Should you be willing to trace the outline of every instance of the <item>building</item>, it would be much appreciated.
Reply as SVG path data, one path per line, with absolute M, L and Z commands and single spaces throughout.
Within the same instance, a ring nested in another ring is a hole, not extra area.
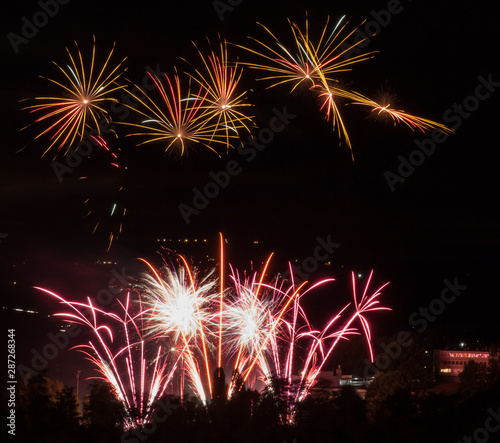
M 366 387 L 373 381 L 374 377 L 358 377 L 351 375 L 343 374 L 340 366 L 334 371 L 321 371 L 316 378 L 316 383 L 310 388 L 310 395 L 316 399 L 330 399 L 335 397 L 341 390 L 344 386 L 351 386 L 358 394 L 362 398 L 364 398 L 366 391 Z M 300 378 L 298 375 L 293 377 L 294 382 L 298 382 Z
M 465 364 L 472 360 L 477 363 L 488 364 L 490 353 L 488 352 L 456 350 L 434 350 L 434 368 L 437 379 L 443 381 L 459 382 L 459 373 L 463 371 Z

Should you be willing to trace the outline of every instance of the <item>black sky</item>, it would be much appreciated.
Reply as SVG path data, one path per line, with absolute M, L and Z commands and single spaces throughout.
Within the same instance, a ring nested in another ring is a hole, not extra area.
M 41 283 L 79 298 L 99 290 L 110 270 L 92 267 L 98 259 L 108 259 L 137 270 L 136 257 L 154 257 L 159 238 L 208 237 L 214 256 L 217 234 L 221 230 L 230 241 L 228 254 L 241 265 L 262 261 L 272 250 L 277 253 L 274 272 L 280 272 L 289 260 L 302 260 L 313 253 L 318 235 L 342 244 L 332 255 L 332 271 L 341 282 L 347 280 L 350 268 L 364 273 L 373 268 L 379 283 L 391 281 L 386 300 L 396 310 L 382 327 L 384 334 L 408 327 L 408 315 L 439 295 L 444 279 L 458 277 L 469 284 L 468 292 L 447 311 L 453 324 L 470 325 L 473 334 L 482 335 L 493 326 L 498 308 L 498 152 L 497 125 L 499 92 L 492 92 L 468 118 L 462 118 L 455 134 L 439 146 L 393 193 L 384 178 L 385 171 L 397 172 L 400 155 L 407 159 L 416 146 L 414 140 L 430 137 L 368 118 L 359 109 L 345 108 L 346 125 L 353 143 L 354 162 L 307 91 L 290 96 L 286 88 L 267 90 L 251 70 L 245 70 L 242 86 L 248 89 L 258 127 L 266 127 L 275 107 L 298 116 L 249 164 L 234 151 L 221 159 L 199 148 L 182 160 L 162 153 L 160 146 L 139 147 L 118 127 L 120 138 L 112 141 L 113 147 L 121 149 L 121 161 L 129 167 L 125 173 L 109 169 L 106 157 L 87 159 L 59 184 L 48 157 L 40 158 L 47 139 L 33 140 L 40 128 L 20 129 L 31 121 L 20 100 L 46 94 L 51 85 L 37 76 L 56 73 L 51 61 L 66 62 L 65 48 L 77 41 L 82 49 L 89 48 L 95 34 L 98 50 L 105 54 L 116 41 L 116 61 L 126 56 L 127 78 L 140 83 L 148 66 L 167 72 L 188 69 L 180 57 L 199 63 L 191 41 L 201 44 L 221 36 L 236 44 L 250 44 L 247 36 L 264 37 L 256 22 L 269 26 L 282 41 L 288 41 L 287 16 L 301 24 L 307 10 L 311 30 L 320 30 L 329 14 L 333 22 L 345 14 L 352 28 L 388 6 L 386 1 L 243 1 L 220 20 L 212 2 L 119 1 L 71 1 L 61 6 L 59 11 L 16 55 L 7 37 L 8 32 L 21 33 L 22 17 L 32 18 L 41 7 L 35 2 L 15 2 L 2 18 L 2 131 L 0 157 L 0 232 L 9 235 L 0 239 L 3 306 L 35 306 L 47 313 L 54 307 L 44 305 L 29 287 Z M 446 111 L 475 93 L 479 76 L 500 81 L 497 56 L 498 27 L 494 3 L 475 6 L 453 1 L 400 1 L 401 11 L 365 48 L 378 54 L 340 77 L 357 91 L 375 98 L 380 91 L 394 91 L 401 109 L 441 122 Z M 241 162 L 244 170 L 187 226 L 178 209 L 180 203 L 191 203 L 195 186 L 201 190 L 210 179 L 209 172 L 224 169 L 229 158 Z M 84 200 L 89 197 L 104 215 L 115 202 L 127 207 L 123 233 L 107 254 L 107 232 L 104 228 L 91 235 L 95 219 L 85 216 Z M 244 59 L 244 52 L 231 48 L 232 53 Z M 329 301 L 322 298 L 317 315 Z M 13 319 L 23 328 L 25 319 Z M 123 192 L 115 192 L 124 183 Z

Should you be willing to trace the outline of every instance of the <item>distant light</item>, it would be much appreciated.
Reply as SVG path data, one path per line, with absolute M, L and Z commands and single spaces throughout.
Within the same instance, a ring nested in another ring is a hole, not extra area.
M 253 241 L 253 244 L 259 244 L 259 242 L 260 241 L 257 240 Z
M 357 276 L 359 277 L 357 278 L 359 278 L 363 277 L 362 276 L 361 272 L 360 274 L 359 272 Z
M 466 346 L 466 343 L 462 342 L 458 345 L 463 348 L 464 347 Z
M 12 310 L 19 312 L 23 312 L 31 314 L 39 314 L 39 312 L 31 310 L 27 310 L 19 308 L 12 308 Z M 9 308 L 5 308 L 3 309 L 7 309 Z

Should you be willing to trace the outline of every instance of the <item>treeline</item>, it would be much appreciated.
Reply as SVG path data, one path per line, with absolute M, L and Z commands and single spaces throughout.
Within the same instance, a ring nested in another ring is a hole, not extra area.
M 222 443 L 245 442 L 295 443 L 310 442 L 438 442 L 500 441 L 500 368 L 495 355 L 488 366 L 471 362 L 466 365 L 458 384 L 450 391 L 441 393 L 427 380 L 424 386 L 406 373 L 403 366 L 379 372 L 368 388 L 364 400 L 353 388 L 345 387 L 334 393 L 324 390 L 322 395 L 316 394 L 295 405 L 289 404 L 289 388 L 283 380 L 273 380 L 272 389 L 262 393 L 242 388 L 231 400 L 217 399 L 204 406 L 198 399 L 167 396 L 158 401 L 147 425 L 125 431 L 124 426 L 124 412 L 109 386 L 103 383 L 92 384 L 80 416 L 74 387 L 64 386 L 42 374 L 29 379 L 19 392 L 19 403 L 16 413 L 17 425 L 15 442 L 58 443 L 169 442 L 213 442 Z

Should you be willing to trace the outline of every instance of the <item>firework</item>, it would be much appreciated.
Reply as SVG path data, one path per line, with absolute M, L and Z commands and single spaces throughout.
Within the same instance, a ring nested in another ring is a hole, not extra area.
M 291 83 L 291 92 L 303 84 L 316 93 L 322 103 L 320 110 L 324 110 L 327 120 L 331 120 L 334 130 L 338 129 L 339 141 L 343 139 L 352 152 L 351 142 L 339 108 L 340 102 L 351 97 L 352 92 L 341 87 L 337 77 L 339 73 L 350 71 L 354 65 L 373 57 L 374 52 L 349 57 L 345 55 L 364 40 L 349 46 L 346 42 L 356 30 L 350 32 L 346 31 L 347 22 L 343 24 L 343 16 L 329 33 L 329 17 L 316 44 L 310 37 L 307 17 L 304 31 L 296 24 L 288 20 L 292 32 L 293 42 L 293 49 L 287 49 L 285 45 L 280 42 L 269 29 L 261 25 L 274 40 L 272 46 L 253 39 L 265 52 L 260 52 L 247 48 L 247 50 L 264 58 L 269 64 L 248 64 L 252 68 L 269 72 L 268 76 L 259 80 L 273 80 L 271 87 Z
M 286 415 L 282 417 L 283 423 L 291 423 L 295 420 L 296 406 L 306 398 L 317 379 L 319 374 L 340 340 L 346 340 L 351 335 L 361 333 L 359 329 L 352 326 L 354 321 L 358 319 L 367 341 L 371 360 L 373 361 L 373 353 L 371 343 L 371 330 L 365 314 L 371 312 L 391 309 L 379 305 L 379 296 L 388 283 L 384 284 L 370 295 L 368 291 L 373 274 L 372 270 L 368 279 L 360 300 L 358 300 L 354 273 L 352 274 L 353 294 L 353 303 L 349 303 L 330 319 L 322 330 L 315 330 L 310 323 L 301 305 L 301 298 L 314 288 L 334 280 L 330 279 L 321 281 L 303 292 L 301 290 L 304 284 L 296 288 L 293 282 L 286 292 L 274 285 L 265 286 L 275 294 L 273 299 L 280 298 L 287 302 L 277 315 L 271 315 L 271 320 L 264 329 L 265 338 L 261 340 L 260 348 L 248 370 L 252 370 L 253 364 L 258 364 L 261 375 L 269 390 L 273 391 L 273 377 L 278 377 L 286 381 L 286 394 L 287 406 Z M 296 355 L 297 349 L 301 349 L 303 354 L 300 367 L 295 367 L 293 363 L 299 361 Z M 354 307 L 354 312 L 348 317 L 348 307 Z
M 203 70 L 195 69 L 196 75 L 191 77 L 201 86 L 203 92 L 199 99 L 205 98 L 206 106 L 216 126 L 224 128 L 228 148 L 230 147 L 233 139 L 240 140 L 242 131 L 250 132 L 250 127 L 254 126 L 252 118 L 243 112 L 252 105 L 246 103 L 246 91 L 236 92 L 243 72 L 237 61 L 233 64 L 229 63 L 227 52 L 227 43 L 220 41 L 220 54 L 213 51 L 207 56 L 195 45 L 203 66 Z
M 300 390 L 296 399 L 299 402 L 307 395 L 328 358 L 334 350 L 339 341 L 347 334 L 357 333 L 357 329 L 350 327 L 355 320 L 359 320 L 366 339 L 370 355 L 370 360 L 373 361 L 373 350 L 371 344 L 371 329 L 365 315 L 370 312 L 382 311 L 391 309 L 380 305 L 379 297 L 382 290 L 390 283 L 385 283 L 369 295 L 369 289 L 373 274 L 373 269 L 368 278 L 360 300 L 358 301 L 356 286 L 356 277 L 354 272 L 351 273 L 352 279 L 353 300 L 354 312 L 349 318 L 341 329 L 337 329 L 332 332 L 332 327 L 351 304 L 347 305 L 326 326 L 319 336 L 320 340 L 324 343 L 326 339 L 334 339 L 322 352 L 322 358 L 319 364 L 314 368 L 305 368 L 302 372 L 301 384 L 305 380 L 303 390 Z M 306 364 L 312 359 L 308 357 Z
M 134 88 L 140 91 L 142 98 L 137 96 L 134 92 L 128 91 L 131 96 L 139 103 L 138 107 L 129 106 L 144 119 L 139 123 L 123 123 L 141 131 L 129 135 L 146 137 L 140 144 L 159 142 L 163 144 L 165 152 L 172 150 L 182 156 L 186 153 L 187 144 L 200 144 L 217 154 L 212 145 L 228 145 L 228 129 L 213 119 L 214 113 L 207 98 L 210 91 L 202 85 L 192 91 L 191 87 L 192 79 L 188 78 L 188 86 L 184 92 L 181 86 L 180 76 L 176 74 L 170 77 L 165 74 L 164 81 L 155 75 L 148 73 L 155 85 L 155 89 L 160 99 L 149 97 L 138 85 Z
M 238 271 L 232 270 L 231 279 L 233 284 L 230 298 L 225 304 L 223 317 L 221 311 L 221 321 L 224 317 L 224 328 L 226 339 L 226 353 L 231 357 L 236 353 L 232 378 L 228 390 L 228 397 L 232 396 L 235 386 L 248 363 L 257 356 L 261 368 L 267 374 L 268 367 L 262 353 L 269 338 L 271 347 L 275 349 L 277 344 L 275 339 L 278 334 L 272 333 L 274 317 L 281 298 L 276 296 L 276 287 L 263 287 L 263 279 L 272 257 L 272 254 L 268 259 L 258 281 L 258 274 L 254 273 L 251 279 L 247 276 L 242 280 Z M 222 342 L 219 342 L 219 349 L 222 350 Z M 246 378 L 251 373 L 249 369 Z
M 247 383 L 254 386 L 258 379 L 273 393 L 273 380 L 277 377 L 286 382 L 287 411 L 282 417 L 284 423 L 294 422 L 298 404 L 306 398 L 315 384 L 319 374 L 340 341 L 348 339 L 351 334 L 364 334 L 372 361 L 371 332 L 367 314 L 390 309 L 380 305 L 378 298 L 387 283 L 370 293 L 373 270 L 369 277 L 360 297 L 358 293 L 355 275 L 352 274 L 353 300 L 332 316 L 323 329 L 319 330 L 313 327 L 302 306 L 302 298 L 319 286 L 335 281 L 332 277 L 307 287 L 307 281 L 296 285 L 292 276 L 290 282 L 275 278 L 265 282 L 272 257 L 272 253 L 260 272 L 242 273 L 230 265 L 231 272 L 228 280 L 224 275 L 223 238 L 221 234 L 221 264 L 219 281 L 212 270 L 204 274 L 190 266 L 181 255 L 177 266 L 164 266 L 159 270 L 143 259 L 148 269 L 136 285 L 137 300 L 132 303 L 128 294 L 125 302 L 120 304 L 123 316 L 97 309 L 90 301 L 86 304 L 69 302 L 44 289 L 74 311 L 61 315 L 67 320 L 82 323 L 90 327 L 97 337 L 97 341 L 79 347 L 98 368 L 103 378 L 109 382 L 128 413 L 127 426 L 143 426 L 151 415 L 151 406 L 154 399 L 163 394 L 174 373 L 180 376 L 180 394 L 182 399 L 185 375 L 192 390 L 205 405 L 210 399 L 231 398 Z M 113 353 L 108 342 L 116 342 L 116 326 L 124 330 L 125 345 Z M 147 352 L 156 354 L 151 363 L 154 368 L 149 374 L 145 365 Z M 225 386 L 224 369 L 232 369 L 232 375 L 226 390 L 220 388 Z M 118 367 L 119 358 L 125 359 L 125 366 Z M 216 370 L 213 381 L 211 368 Z M 125 389 L 125 378 L 130 388 Z M 170 349 L 166 355 L 161 349 Z M 86 318 L 83 311 L 91 313 Z M 146 390 L 146 379 L 150 381 Z
M 55 298 L 71 311 L 54 314 L 68 322 L 84 325 L 92 332 L 95 339 L 73 348 L 85 354 L 86 358 L 94 364 L 101 375 L 94 378 L 103 380 L 111 385 L 116 397 L 122 404 L 124 411 L 124 424 L 126 429 L 142 427 L 151 420 L 155 402 L 163 395 L 173 375 L 178 364 L 172 353 L 165 350 L 166 348 L 151 341 L 145 342 L 143 319 L 145 312 L 139 304 L 132 306 L 130 292 L 127 292 L 124 304 L 118 300 L 121 314 L 105 311 L 96 307 L 89 298 L 87 303 L 72 302 L 46 289 L 36 288 Z
M 117 83 L 124 70 L 122 65 L 126 59 L 115 65 L 111 61 L 115 46 L 111 50 L 102 66 L 96 66 L 96 46 L 94 37 L 91 60 L 85 62 L 79 47 L 75 41 L 76 56 L 66 47 L 70 62 L 65 67 L 53 62 L 62 75 L 60 80 L 47 78 L 47 80 L 59 87 L 59 95 L 35 97 L 37 104 L 26 107 L 32 113 L 38 116 L 34 123 L 44 123 L 49 126 L 38 134 L 35 139 L 46 135 L 50 136 L 50 144 L 42 155 L 43 156 L 53 148 L 60 150 L 65 146 L 70 147 L 76 142 L 82 141 L 85 134 L 92 130 L 100 134 L 101 119 L 106 123 L 110 122 L 109 114 L 105 107 L 108 102 L 118 101 L 112 95 L 124 87 Z
M 350 65 L 372 58 L 373 53 L 362 54 L 344 59 L 340 57 L 364 41 L 362 40 L 347 48 L 343 48 L 346 41 L 356 30 L 346 33 L 346 23 L 342 25 L 343 17 L 336 25 L 328 37 L 329 18 L 328 18 L 319 38 L 318 43 L 314 44 L 309 35 L 309 25 L 306 17 L 305 31 L 301 30 L 298 25 L 288 20 L 292 34 L 293 44 L 293 49 L 289 49 L 265 25 L 259 24 L 273 40 L 270 45 L 254 38 L 250 38 L 260 47 L 260 51 L 241 46 L 240 47 L 266 60 L 268 64 L 246 63 L 250 68 L 268 72 L 268 76 L 258 79 L 272 82 L 269 88 L 285 84 L 291 84 L 291 92 L 304 83 L 308 87 L 328 81 L 337 82 L 332 75 L 351 70 Z
M 397 110 L 391 107 L 391 102 L 384 102 L 384 104 L 380 104 L 359 94 L 352 94 L 352 103 L 358 105 L 370 107 L 372 113 L 378 116 L 388 116 L 393 121 L 394 125 L 402 123 L 414 131 L 419 130 L 423 132 L 433 129 L 438 129 L 446 134 L 450 134 L 454 132 L 454 130 L 449 128 L 444 125 L 434 121 L 412 115 L 402 110 Z
M 256 39 L 251 39 L 259 46 L 259 50 L 241 47 L 265 60 L 265 63 L 247 63 L 251 68 L 269 73 L 258 80 L 271 81 L 270 88 L 286 84 L 291 86 L 291 93 L 303 84 L 316 95 L 320 103 L 320 110 L 324 112 L 327 121 L 332 121 L 333 129 L 338 131 L 339 141 L 344 141 L 350 150 L 353 158 L 351 141 L 340 108 L 343 104 L 357 104 L 371 107 L 373 112 L 390 116 L 395 123 L 403 123 L 411 128 L 424 131 L 435 128 L 447 133 L 454 131 L 439 123 L 390 108 L 390 104 L 380 105 L 357 92 L 343 85 L 338 75 L 352 70 L 359 63 L 374 57 L 374 52 L 350 56 L 349 52 L 364 41 L 363 39 L 349 46 L 348 39 L 355 33 L 356 29 L 349 32 L 343 17 L 337 22 L 332 31 L 329 31 L 329 17 L 316 41 L 310 37 L 308 20 L 306 16 L 304 31 L 295 23 L 288 20 L 292 34 L 292 46 L 285 45 L 265 26 L 261 25 L 271 39 L 271 43 L 265 43 Z
M 197 274 L 190 269 L 186 261 L 182 258 L 183 265 L 175 272 L 166 266 L 163 270 L 164 277 L 149 263 L 145 261 L 153 275 L 144 274 L 142 283 L 140 287 L 144 300 L 145 305 L 150 307 L 148 332 L 154 337 L 170 337 L 174 345 L 182 349 L 183 360 L 186 364 L 185 369 L 199 398 L 205 403 L 207 399 L 200 371 L 200 367 L 196 360 L 198 352 L 201 348 L 206 374 L 205 380 L 208 384 L 211 395 L 211 378 L 206 341 L 206 331 L 211 329 L 213 318 L 212 305 L 218 296 L 214 289 L 217 282 L 211 278 L 211 272 L 199 282 L 197 278 Z

